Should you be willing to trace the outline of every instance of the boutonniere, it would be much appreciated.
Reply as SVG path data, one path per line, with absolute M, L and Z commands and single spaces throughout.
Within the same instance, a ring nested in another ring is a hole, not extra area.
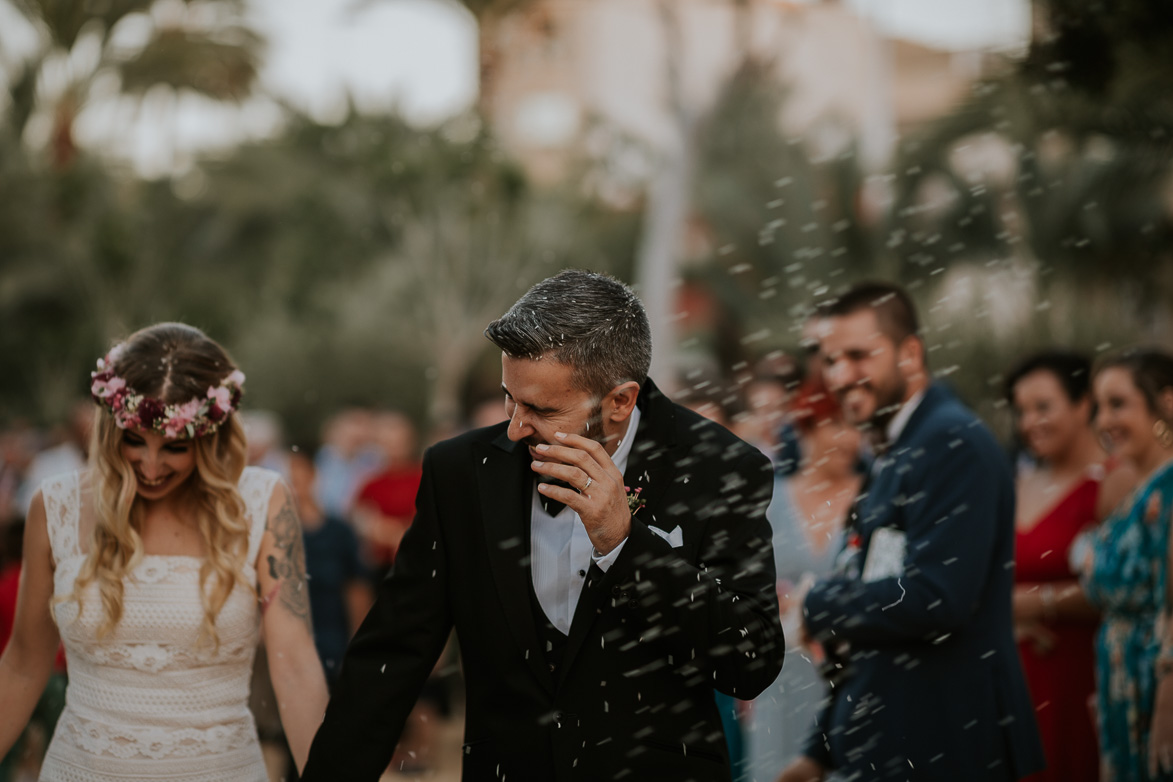
M 625 486 L 626 496 L 630 513 L 634 516 L 646 504 L 646 500 L 640 496 L 643 487 L 636 488 L 634 491 L 629 487 Z

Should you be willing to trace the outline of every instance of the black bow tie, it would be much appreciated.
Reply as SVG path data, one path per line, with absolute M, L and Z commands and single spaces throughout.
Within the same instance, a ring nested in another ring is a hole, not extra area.
M 543 510 L 552 517 L 558 516 L 566 506 L 561 502 L 553 499 L 539 492 L 539 497 Z M 569 484 L 564 481 L 541 475 L 536 475 L 536 483 L 545 483 L 563 488 L 572 488 Z

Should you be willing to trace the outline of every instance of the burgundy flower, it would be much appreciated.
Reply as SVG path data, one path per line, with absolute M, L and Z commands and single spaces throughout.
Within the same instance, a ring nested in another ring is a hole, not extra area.
M 226 417 L 226 413 L 216 404 L 212 404 L 209 408 L 207 412 L 208 419 L 215 423 L 219 423 Z
M 141 427 L 145 429 L 151 428 L 157 420 L 163 417 L 165 413 L 165 405 L 160 401 L 146 396 L 139 404 L 137 411 L 137 415 L 141 423 Z

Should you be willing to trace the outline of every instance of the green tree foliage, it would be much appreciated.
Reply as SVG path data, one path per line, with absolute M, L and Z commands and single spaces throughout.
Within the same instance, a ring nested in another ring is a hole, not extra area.
M 1039 0 L 1037 10 L 1043 23 L 1027 57 L 1001 76 L 980 84 L 971 101 L 908 144 L 898 167 L 900 178 L 892 241 L 907 281 L 957 265 L 1026 256 L 1074 278 L 1140 294 L 1141 309 L 1148 311 L 1170 292 L 1170 253 L 1173 225 L 1167 198 L 1173 136 L 1173 96 L 1166 87 L 1173 76 L 1173 8 L 1165 3 L 1133 2 L 1105 3 L 1095 0 Z M 959 160 L 976 145 L 993 146 L 1006 163 L 1002 172 L 964 165 Z
M 3 355 L 0 359 L 0 407 L 44 419 L 59 414 L 72 394 L 85 392 L 86 372 L 110 341 L 152 321 L 181 320 L 200 326 L 228 346 L 249 376 L 249 405 L 275 409 L 285 417 L 295 441 L 312 442 L 321 419 L 344 404 L 396 406 L 445 427 L 456 423 L 461 392 L 488 347 L 480 332 L 532 283 L 566 266 L 587 266 L 629 276 L 636 216 L 613 213 L 578 189 L 533 190 L 518 167 L 502 156 L 475 117 L 461 117 L 436 129 L 420 130 L 393 116 L 365 116 L 352 111 L 339 125 L 324 125 L 293 112 L 279 136 L 243 145 L 220 158 L 206 160 L 178 180 L 144 182 L 84 159 L 65 175 L 33 170 L 14 144 L 0 160 L 6 187 L 0 189 L 0 224 L 21 227 L 0 237 L 4 284 L 0 288 Z
M 186 0 L 169 6 L 152 0 L 7 0 L 30 22 L 40 43 L 10 78 L 12 105 L 9 117 L 19 137 L 37 111 L 52 117 L 48 156 L 58 171 L 72 166 L 78 154 L 73 129 L 78 115 L 101 91 L 97 89 L 106 75 L 115 77 L 120 95 L 140 98 L 154 86 L 190 91 L 217 101 L 237 101 L 248 95 L 255 84 L 263 44 L 260 36 L 242 20 L 243 0 Z M 135 36 L 118 35 L 134 30 Z
M 815 301 L 836 285 L 875 268 L 874 240 L 857 213 L 857 201 L 863 178 L 852 148 L 829 160 L 814 160 L 807 139 L 785 137 L 779 121 L 788 95 L 772 64 L 748 58 L 733 76 L 701 125 L 694 203 L 716 253 L 691 273 L 716 293 L 737 326 L 732 331 L 753 337 L 741 350 L 734 350 L 728 338 L 722 341 L 721 360 L 726 367 L 770 349 L 797 344 L 795 329 Z

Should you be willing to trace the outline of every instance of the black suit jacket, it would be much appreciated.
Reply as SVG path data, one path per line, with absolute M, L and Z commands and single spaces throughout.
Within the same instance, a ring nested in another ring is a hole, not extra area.
M 507 440 L 505 424 L 477 430 L 432 447 L 425 457 L 415 521 L 403 540 L 393 572 L 379 587 L 377 601 L 350 646 L 324 722 L 313 743 L 303 780 L 377 780 L 386 765 L 417 696 L 454 626 L 461 652 L 467 694 L 463 779 L 547 782 L 554 780 L 729 780 L 730 768 L 713 690 L 751 699 L 774 680 L 782 664 L 784 645 L 778 614 L 770 532 L 764 513 L 773 489 L 767 458 L 724 429 L 667 400 L 649 380 L 640 393 L 641 421 L 624 479 L 647 503 L 636 513 L 623 551 L 605 574 L 592 563 L 572 622 L 562 663 L 555 677 L 547 666 L 530 600 L 530 517 L 533 477 L 527 448 Z M 675 549 L 651 527 L 670 532 L 679 526 L 683 544 Z
M 878 780 L 1013 780 L 1043 767 L 1035 721 L 1013 637 L 1011 605 L 1014 571 L 1014 486 L 1008 462 L 987 428 L 941 385 L 931 385 L 895 443 L 873 466 L 870 481 L 856 508 L 862 561 L 877 530 L 888 527 L 905 533 L 906 549 L 902 574 L 864 583 L 856 566 L 813 587 L 804 604 L 808 628 L 821 639 L 847 639 L 851 649 L 848 666 L 808 744 L 806 754 L 841 770 L 844 778 Z

